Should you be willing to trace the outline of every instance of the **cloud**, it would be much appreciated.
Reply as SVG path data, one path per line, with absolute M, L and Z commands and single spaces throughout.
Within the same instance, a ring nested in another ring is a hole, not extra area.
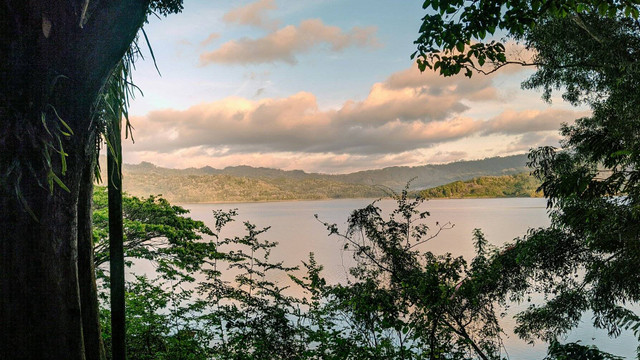
M 562 123 L 572 123 L 576 118 L 588 115 L 588 112 L 578 112 L 569 110 L 557 109 L 547 109 L 545 110 L 529 110 L 519 111 L 507 110 L 486 122 L 483 132 L 486 134 L 496 133 L 509 135 L 543 131 L 558 130 Z
M 549 132 L 535 132 L 533 133 L 526 133 L 520 136 L 512 142 L 507 146 L 506 151 L 512 153 L 519 152 L 528 151 L 533 148 L 536 148 L 540 146 L 552 146 L 559 147 L 561 138 L 558 133 L 553 134 L 549 134 Z
M 171 110 L 154 111 L 144 117 L 135 119 L 137 126 L 146 129 L 145 133 L 137 136 L 137 149 L 170 152 L 180 149 L 199 146 L 210 147 L 227 147 L 234 153 L 269 152 L 293 152 L 371 155 L 392 153 L 396 154 L 419 148 L 428 148 L 438 143 L 466 137 L 480 130 L 484 122 L 461 116 L 469 107 L 463 101 L 478 98 L 479 94 L 493 93 L 491 82 L 454 77 L 447 83 L 439 81 L 437 76 L 412 71 L 413 76 L 424 77 L 420 82 L 398 83 L 399 79 L 409 73 L 403 72 L 392 76 L 384 82 L 374 84 L 364 101 L 347 101 L 337 109 L 319 109 L 316 97 L 309 92 L 302 92 L 283 98 L 268 98 L 257 100 L 233 97 L 210 103 L 199 104 L 183 111 Z
M 200 42 L 200 46 L 203 47 L 204 47 L 210 44 L 214 41 L 220 38 L 220 34 L 216 33 L 211 33 L 207 38 Z
M 339 52 L 350 46 L 365 47 L 375 47 L 379 45 L 375 35 L 376 27 L 355 27 L 346 32 L 338 27 L 325 25 L 320 19 L 309 19 L 301 22 L 298 26 L 290 25 L 268 34 L 262 38 L 254 39 L 244 38 L 227 42 L 217 49 L 200 55 L 200 64 L 205 65 L 213 63 L 226 64 L 249 64 L 281 62 L 292 64 L 297 64 L 296 54 L 307 52 L 318 45 L 327 44 L 331 52 Z
M 379 168 L 405 165 L 409 163 L 423 164 L 424 158 L 414 152 L 400 154 L 380 155 L 322 154 L 309 154 L 285 152 L 270 153 L 218 154 L 212 155 L 201 147 L 195 147 L 172 153 L 160 153 L 149 151 L 124 152 L 124 163 L 139 163 L 143 161 L 147 161 L 163 167 L 178 168 L 211 166 L 220 169 L 230 166 L 247 165 L 257 167 L 266 167 L 287 170 L 303 169 L 308 172 L 331 173 L 342 173 Z
M 230 23 L 236 23 L 236 24 L 253 26 L 270 30 L 274 30 L 278 28 L 280 21 L 269 19 L 266 14 L 268 11 L 277 9 L 277 7 L 274 0 L 259 0 L 243 6 L 232 9 L 223 16 L 223 21 Z
M 438 151 L 430 157 L 427 161 L 427 163 L 447 163 L 460 160 L 468 157 L 468 153 L 463 151 Z
M 286 97 L 254 99 L 230 97 L 218 101 L 199 104 L 184 110 L 167 109 L 150 112 L 145 116 L 132 119 L 134 126 L 145 131 L 136 132 L 136 145 L 125 145 L 143 160 L 182 158 L 193 166 L 207 159 L 230 165 L 246 163 L 240 159 L 257 159 L 259 153 L 264 155 L 264 162 L 249 164 L 289 168 L 295 164 L 305 169 L 354 169 L 356 158 L 366 162 L 370 168 L 377 158 L 381 164 L 397 164 L 452 161 L 467 157 L 489 156 L 497 151 L 517 151 L 554 141 L 560 122 L 570 122 L 586 113 L 575 111 L 554 109 L 513 111 L 507 110 L 489 119 L 471 117 L 469 109 L 478 104 L 485 106 L 503 106 L 490 77 L 467 78 L 461 75 L 444 79 L 432 73 L 421 73 L 413 66 L 393 74 L 384 81 L 373 84 L 367 97 L 360 101 L 349 100 L 337 108 L 321 109 L 314 94 L 307 92 L 300 92 Z M 485 145 L 490 143 L 495 150 L 487 149 Z M 281 164 L 287 161 L 292 161 L 288 167 Z M 314 167 L 309 159 L 319 162 Z

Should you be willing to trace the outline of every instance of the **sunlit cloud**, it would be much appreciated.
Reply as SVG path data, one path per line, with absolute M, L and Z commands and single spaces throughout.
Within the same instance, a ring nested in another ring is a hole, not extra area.
M 491 77 L 475 77 L 470 79 L 459 76 L 444 79 L 432 73 L 421 73 L 414 67 L 393 74 L 383 81 L 372 85 L 367 97 L 360 101 L 350 100 L 335 108 L 321 109 L 315 95 L 304 91 L 280 98 L 249 99 L 241 97 L 230 97 L 217 101 L 195 105 L 183 110 L 168 109 L 153 111 L 144 116 L 133 118 L 134 125 L 146 130 L 136 136 L 136 145 L 126 145 L 130 161 L 144 160 L 167 166 L 178 167 L 207 165 L 221 167 L 242 164 L 290 169 L 299 168 L 309 171 L 337 172 L 381 165 L 445 162 L 498 154 L 523 152 L 532 147 L 557 143 L 559 124 L 584 116 L 585 112 L 549 108 L 518 111 L 507 109 L 489 119 L 468 116 L 469 109 L 476 104 L 493 104 L 494 108 L 504 106 Z
M 217 49 L 200 55 L 201 66 L 213 63 L 224 64 L 249 64 L 283 62 L 291 64 L 297 64 L 296 54 L 309 52 L 312 48 L 325 44 L 331 52 L 339 52 L 349 47 L 373 47 L 380 46 L 375 35 L 376 27 L 355 27 L 348 31 L 344 31 L 338 27 L 326 25 L 319 19 L 309 19 L 301 22 L 299 26 L 289 25 L 258 39 L 243 38 L 238 40 L 232 40 L 223 44 Z
M 540 146 L 551 146 L 560 147 L 560 141 L 561 137 L 556 131 L 555 133 L 546 131 L 548 132 L 536 132 L 526 133 L 519 136 L 504 149 L 508 152 L 523 152 L 528 151 L 533 148 Z
M 576 118 L 588 115 L 588 112 L 559 109 L 547 109 L 545 110 L 529 110 L 519 111 L 507 110 L 496 117 L 489 120 L 484 127 L 484 133 L 520 134 L 532 132 L 558 130 L 563 123 L 572 123 Z
M 220 34 L 218 33 L 211 33 L 209 36 L 200 42 L 200 46 L 203 47 L 204 47 L 210 44 L 219 38 L 220 38 Z
M 235 23 L 241 25 L 253 26 L 270 30 L 275 30 L 279 26 L 280 21 L 268 18 L 267 13 L 271 10 L 277 9 L 277 7 L 274 0 L 259 0 L 243 6 L 232 9 L 223 16 L 223 21 L 230 23 Z

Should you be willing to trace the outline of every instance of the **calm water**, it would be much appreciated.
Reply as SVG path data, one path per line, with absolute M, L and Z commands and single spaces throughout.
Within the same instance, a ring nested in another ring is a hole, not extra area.
M 310 252 L 314 253 L 317 261 L 325 267 L 324 275 L 328 281 L 338 282 L 346 280 L 348 267 L 353 263 L 350 253 L 342 251 L 343 242 L 336 236 L 329 237 L 324 226 L 313 217 L 316 213 L 322 221 L 337 224 L 341 230 L 345 229 L 349 213 L 370 203 L 369 199 L 350 199 L 344 200 L 280 202 L 272 203 L 206 204 L 181 204 L 190 211 L 192 218 L 202 220 L 213 229 L 212 209 L 238 209 L 239 216 L 222 231 L 223 238 L 243 235 L 243 221 L 249 221 L 259 227 L 271 226 L 270 230 L 261 237 L 265 239 L 279 242 L 279 246 L 272 253 L 272 260 L 281 260 L 290 266 L 301 265 L 300 260 L 306 260 Z M 455 228 L 443 232 L 425 245 L 424 249 L 437 253 L 450 253 L 463 256 L 469 260 L 473 257 L 472 230 L 479 227 L 492 244 L 500 245 L 526 233 L 527 229 L 549 225 L 544 199 L 523 199 L 467 199 L 433 200 L 424 203 L 423 208 L 431 213 L 428 224 L 452 222 Z M 609 339 L 606 333 L 590 326 L 590 316 L 585 316 L 581 327 L 568 336 L 567 341 L 581 340 L 582 344 L 595 344 L 605 351 L 632 358 L 637 342 L 631 333 L 626 333 L 616 339 Z M 544 344 L 529 345 L 512 335 L 504 340 L 510 359 L 542 359 L 547 352 Z M 384 200 L 380 203 L 383 210 L 392 210 L 395 204 L 392 200 Z M 513 328 L 513 322 L 509 317 L 503 320 L 506 329 Z M 513 308 L 526 308 L 525 304 Z

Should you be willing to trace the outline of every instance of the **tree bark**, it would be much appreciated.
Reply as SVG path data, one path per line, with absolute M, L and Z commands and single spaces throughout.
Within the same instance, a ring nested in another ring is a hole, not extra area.
M 118 124 L 113 124 L 114 126 L 111 142 L 112 147 L 115 154 L 110 151 L 107 153 L 108 173 L 108 203 L 109 225 L 109 241 L 111 308 L 112 354 L 112 360 L 126 360 L 126 352 L 125 336 L 126 332 L 125 309 L 125 281 L 123 239 L 122 181 L 121 161 L 122 157 L 120 127 L 121 115 L 118 110 L 119 119 Z
M 85 1 L 5 0 L 0 3 L 0 333 L 0 359 L 100 359 L 98 317 L 91 257 L 90 210 L 91 177 L 88 168 L 94 157 L 96 128 L 95 102 L 111 71 L 124 54 L 144 20 L 149 0 L 92 0 L 87 11 L 82 11 Z M 68 190 L 57 184 L 52 174 L 58 177 Z
M 78 210 L 78 265 L 80 296 L 82 314 L 83 338 L 85 345 L 86 360 L 105 360 L 106 356 L 102 339 L 99 318 L 99 306 L 97 294 L 94 259 L 94 249 L 92 225 L 93 171 L 96 159 L 95 159 L 84 166 L 83 177 L 79 193 Z

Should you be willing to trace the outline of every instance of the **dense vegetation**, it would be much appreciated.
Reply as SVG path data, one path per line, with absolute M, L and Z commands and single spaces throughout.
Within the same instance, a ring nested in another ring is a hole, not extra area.
M 531 230 L 527 236 L 517 240 L 493 261 L 504 265 L 504 286 L 511 289 L 514 299 L 522 299 L 530 292 L 544 293 L 545 302 L 534 305 L 518 316 L 517 334 L 528 339 L 542 338 L 554 344 L 564 334 L 576 327 L 583 315 L 591 314 L 594 327 L 606 330 L 614 338 L 627 329 L 640 336 L 640 318 L 634 310 L 640 300 L 638 261 L 640 257 L 640 137 L 640 110 L 636 105 L 640 100 L 640 27 L 638 2 L 633 0 L 611 1 L 499 1 L 490 6 L 485 2 L 457 0 L 434 1 L 426 0 L 423 5 L 440 13 L 424 16 L 416 53 L 420 67 L 437 70 L 446 77 L 462 72 L 471 78 L 476 72 L 489 73 L 509 64 L 535 66 L 537 70 L 522 86 L 542 90 L 544 99 L 550 101 L 553 91 L 561 91 L 563 99 L 573 105 L 588 106 L 593 114 L 561 128 L 562 148 L 544 147 L 530 151 L 530 163 L 546 197 L 552 222 L 548 228 Z M 486 36 L 501 28 L 507 39 L 519 41 L 536 52 L 531 62 L 508 57 L 503 44 Z M 594 349 L 573 345 L 571 352 L 581 351 L 584 357 Z
M 380 188 L 368 185 L 352 184 L 323 179 L 257 178 L 240 177 L 228 175 L 189 175 L 165 176 L 154 173 L 132 175 L 124 173 L 124 188 L 133 194 L 140 195 L 154 193 L 158 193 L 174 202 L 182 203 L 215 202 L 277 201 L 286 200 L 313 200 L 347 198 L 373 198 L 383 196 L 385 192 Z
M 429 241 L 448 229 L 450 224 L 428 224 L 429 213 L 421 209 L 421 200 L 410 200 L 406 191 L 396 198 L 397 206 L 387 217 L 375 203 L 352 212 L 345 231 L 334 224 L 324 223 L 329 234 L 340 237 L 355 261 L 347 283 L 330 283 L 322 276 L 322 264 L 318 264 L 311 253 L 301 269 L 270 260 L 270 252 L 278 244 L 260 239 L 266 231 L 246 222 L 244 235 L 221 239 L 220 232 L 237 215 L 235 210 L 211 212 L 216 225 L 212 229 L 185 216 L 188 211 L 157 197 L 144 198 L 124 197 L 126 259 L 139 272 L 127 282 L 127 351 L 131 359 L 502 359 L 506 354 L 502 344 L 502 330 L 498 320 L 504 304 L 525 294 L 528 271 L 555 271 L 535 265 L 540 259 L 522 259 L 522 246 L 532 246 L 526 239 L 500 248 L 492 247 L 479 229 L 468 239 L 476 245 L 476 257 L 471 261 L 449 254 L 437 255 L 428 251 Z M 94 195 L 96 260 L 101 287 L 103 335 L 108 354 L 110 335 L 108 299 L 108 274 L 103 271 L 108 260 L 106 230 L 106 193 L 99 187 Z M 561 344 L 555 338 L 545 338 L 549 343 L 549 359 L 616 359 L 611 355 L 578 343 Z M 519 328 L 518 334 L 528 339 L 528 328 Z M 529 310 L 517 316 L 527 318 Z
M 508 301 L 523 301 L 535 292 L 544 297 L 517 315 L 516 334 L 526 340 L 544 340 L 550 345 L 547 359 L 614 359 L 618 358 L 581 343 L 561 344 L 562 336 L 578 325 L 584 314 L 591 314 L 593 326 L 607 331 L 612 338 L 627 330 L 640 337 L 640 318 L 632 308 L 640 301 L 638 262 L 640 258 L 640 174 L 637 169 L 640 157 L 638 100 L 640 37 L 637 3 L 629 1 L 513 1 L 487 6 L 486 2 L 426 0 L 424 5 L 441 13 L 425 16 L 417 51 L 420 67 L 437 69 L 446 76 L 464 71 L 466 75 L 493 71 L 510 62 L 501 43 L 471 43 L 500 28 L 510 37 L 537 51 L 533 64 L 539 68 L 523 86 L 542 89 L 547 100 L 555 89 L 562 89 L 564 99 L 575 105 L 590 106 L 592 114 L 562 128 L 562 149 L 545 147 L 531 151 L 529 161 L 547 199 L 552 222 L 549 227 L 530 230 L 527 235 L 501 247 L 492 249 L 479 231 L 474 234 L 477 256 L 470 262 L 449 255 L 437 256 L 425 250 L 426 243 L 444 227 L 427 227 L 420 221 L 429 216 L 403 193 L 388 219 L 375 204 L 352 212 L 347 231 L 341 232 L 334 224 L 325 224 L 329 232 L 343 237 L 346 249 L 352 250 L 356 265 L 351 270 L 351 280 L 345 284 L 329 284 L 322 278 L 321 266 L 311 257 L 305 266 L 307 275 L 291 279 L 306 291 L 303 297 L 288 296 L 284 285 L 268 281 L 268 271 L 292 271 L 281 264 L 270 264 L 267 252 L 274 244 L 257 240 L 263 230 L 246 223 L 247 236 L 230 239 L 215 238 L 217 255 L 201 269 L 207 278 L 197 288 L 207 300 L 190 303 L 181 299 L 160 301 L 159 305 L 131 307 L 147 311 L 131 319 L 151 319 L 139 327 L 147 334 L 159 334 L 156 356 L 162 358 L 174 342 L 195 344 L 192 353 L 215 358 L 322 358 L 345 359 L 396 358 L 501 359 L 500 325 L 496 320 L 497 306 Z M 142 304 L 167 294 L 175 297 L 183 293 L 173 286 L 170 291 L 152 288 L 155 295 L 136 300 Z M 166 314 L 177 327 L 154 333 L 152 329 L 164 329 L 153 314 Z M 130 342 L 138 354 L 151 354 L 148 341 Z M 216 213 L 217 230 L 232 218 L 233 213 Z M 224 263 L 238 275 L 232 280 L 223 280 Z M 142 278 L 130 288 L 139 293 L 146 286 Z M 484 67 L 485 61 L 493 63 L 493 68 Z M 222 251 L 227 244 L 235 250 Z
M 213 211 L 216 227 L 210 231 L 203 223 L 183 217 L 185 210 L 156 197 L 144 199 L 126 196 L 124 204 L 127 260 L 143 269 L 146 262 L 155 265 L 155 271 L 139 274 L 127 284 L 127 346 L 130 359 L 370 359 L 374 358 L 397 359 L 473 358 L 498 359 L 503 352 L 494 301 L 500 299 L 482 283 L 491 250 L 479 230 L 474 236 L 478 256 L 470 263 L 449 254 L 437 255 L 425 250 L 425 244 L 450 225 L 426 226 L 427 212 L 419 210 L 421 200 L 408 200 L 406 190 L 397 199 L 397 207 L 386 219 L 375 203 L 351 213 L 346 231 L 342 231 L 334 224 L 324 224 L 328 232 L 342 238 L 345 250 L 352 252 L 355 263 L 348 283 L 330 284 L 322 276 L 322 267 L 311 254 L 301 271 L 270 260 L 269 252 L 277 244 L 259 239 L 265 230 L 245 222 L 246 235 L 223 239 L 219 237 L 220 230 L 235 217 L 235 211 Z M 96 263 L 103 266 L 106 260 L 105 216 L 106 202 L 104 189 L 98 188 L 95 195 L 95 215 Z M 103 307 L 102 312 L 105 343 L 108 347 L 110 335 L 108 307 Z M 289 274 L 291 281 L 279 283 L 273 281 L 273 272 Z M 106 285 L 109 276 L 100 271 L 101 284 Z M 102 298 L 104 305 L 108 303 L 105 285 Z
M 537 190 L 541 184 L 535 177 L 526 173 L 521 173 L 514 175 L 494 176 L 480 177 L 465 181 L 458 181 L 448 184 L 420 191 L 419 195 L 424 198 L 490 198 L 513 197 L 541 197 L 542 193 Z

